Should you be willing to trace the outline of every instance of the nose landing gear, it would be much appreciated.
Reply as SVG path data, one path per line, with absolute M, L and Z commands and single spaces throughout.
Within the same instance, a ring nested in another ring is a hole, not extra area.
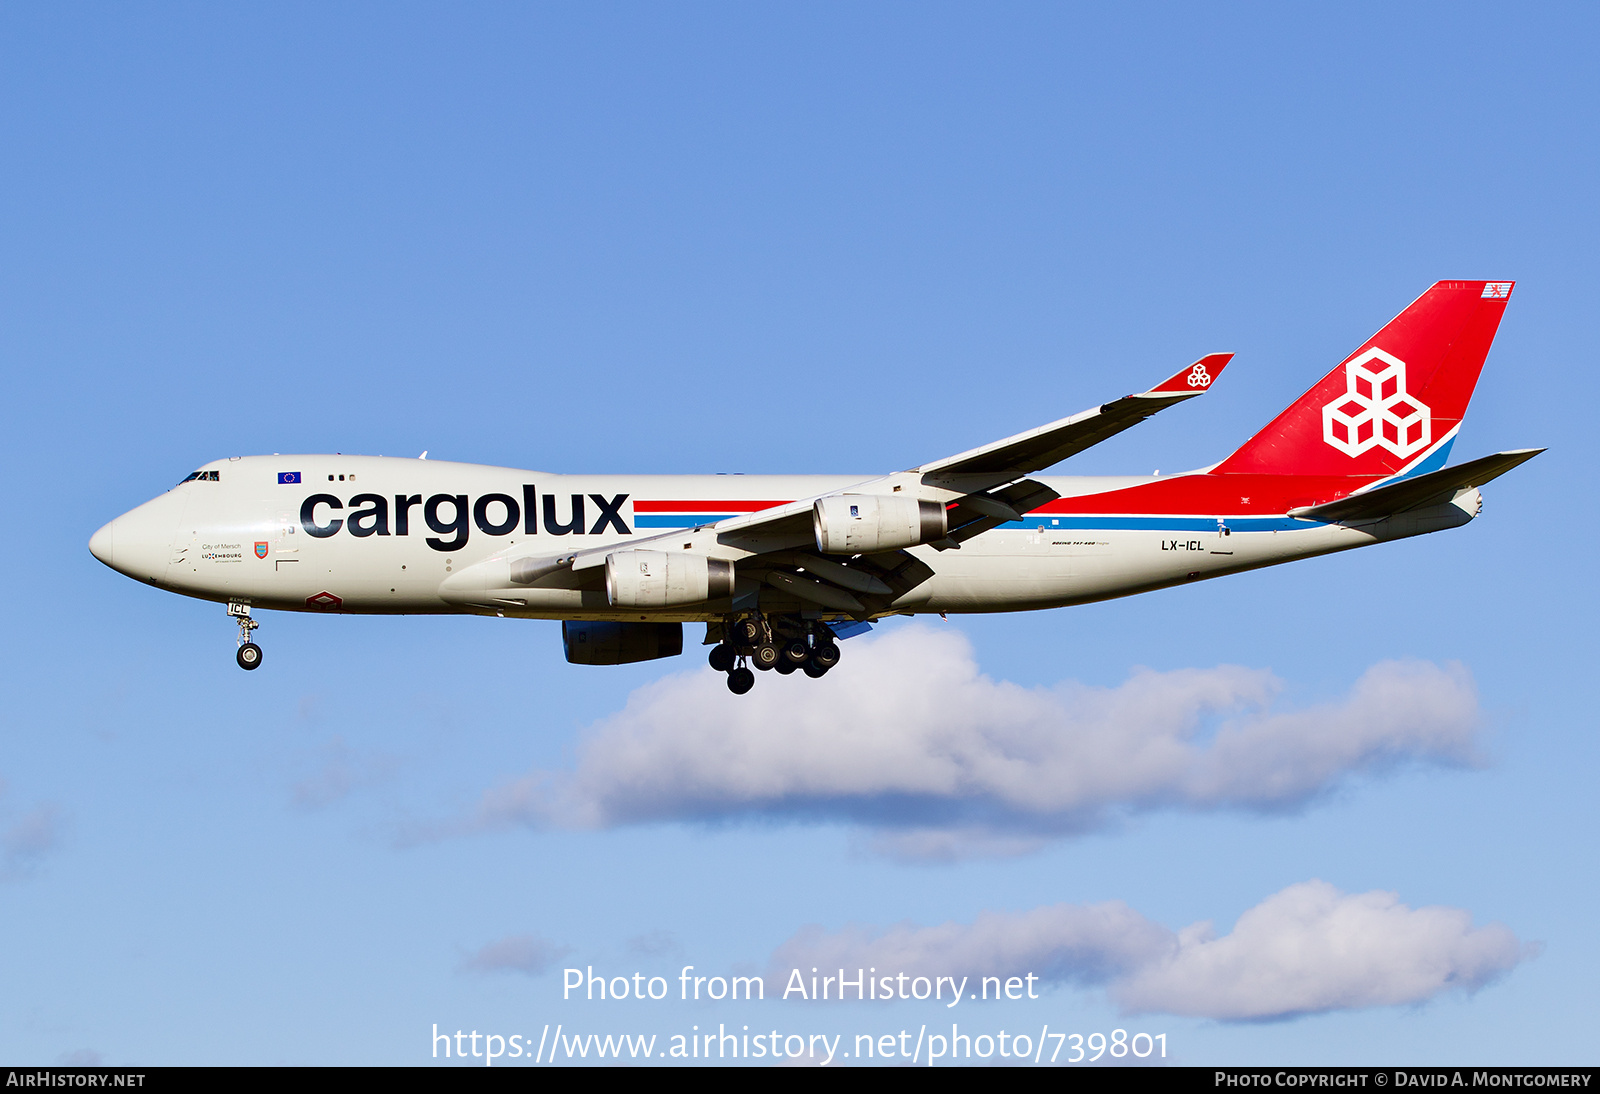
M 231 601 L 228 605 L 228 615 L 236 620 L 239 628 L 239 645 L 236 655 L 236 661 L 243 670 L 254 670 L 262 663 L 262 649 L 251 640 L 251 633 L 260 624 L 250 616 L 250 605 Z

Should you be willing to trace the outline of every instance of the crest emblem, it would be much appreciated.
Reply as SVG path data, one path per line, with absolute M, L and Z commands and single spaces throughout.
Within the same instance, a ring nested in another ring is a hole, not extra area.
M 1431 442 L 1431 408 L 1406 392 L 1406 363 L 1374 347 L 1352 359 L 1345 366 L 1347 389 L 1323 407 L 1324 442 L 1354 458 L 1378 446 L 1404 459 L 1428 447 Z
M 254 542 L 254 550 L 255 554 L 258 559 L 264 559 L 268 556 L 269 544 L 266 542 L 258 542 Z

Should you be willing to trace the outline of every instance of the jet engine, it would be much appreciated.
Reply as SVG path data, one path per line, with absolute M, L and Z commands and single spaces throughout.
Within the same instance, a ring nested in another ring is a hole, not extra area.
M 674 656 L 683 652 L 682 623 L 605 622 L 595 621 L 564 621 L 561 629 L 566 659 L 569 663 L 595 665 L 616 665 Z
M 819 499 L 814 506 L 813 519 L 816 542 L 820 551 L 833 554 L 852 554 L 894 550 L 944 538 L 949 530 L 944 505 L 905 496 L 835 495 Z
M 608 601 L 612 606 L 630 608 L 656 608 L 691 604 L 733 596 L 735 575 L 733 562 L 698 555 L 646 550 L 623 550 L 608 555 L 605 562 L 605 583 Z

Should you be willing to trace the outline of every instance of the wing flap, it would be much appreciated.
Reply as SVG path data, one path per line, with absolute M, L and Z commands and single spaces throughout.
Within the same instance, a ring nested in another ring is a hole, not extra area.
M 960 499 L 950 511 L 951 530 L 944 543 L 933 546 L 946 550 L 987 531 L 1016 519 L 1022 515 L 1060 497 L 1058 492 L 1035 480 L 1025 479 L 999 491 Z
M 854 616 L 865 615 L 867 608 L 851 593 L 824 583 L 786 572 L 774 570 L 766 574 L 765 580 L 768 584 L 823 607 L 847 612 Z

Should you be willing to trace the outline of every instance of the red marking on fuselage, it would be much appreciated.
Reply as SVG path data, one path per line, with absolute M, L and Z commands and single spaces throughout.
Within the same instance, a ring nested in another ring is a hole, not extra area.
M 1383 476 L 1298 476 L 1239 474 L 1203 474 L 1175 476 L 1102 493 L 1064 497 L 1032 510 L 1037 514 L 1197 515 L 1240 514 L 1282 515 L 1292 508 L 1317 504 L 1343 497 Z
M 632 507 L 636 513 L 717 512 L 754 512 L 790 504 L 787 500 L 701 500 L 657 501 L 635 500 Z

